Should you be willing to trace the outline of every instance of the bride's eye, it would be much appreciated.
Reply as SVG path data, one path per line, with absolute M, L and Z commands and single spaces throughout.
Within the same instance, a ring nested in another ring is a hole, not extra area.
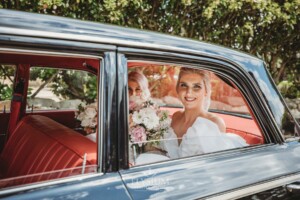
M 200 85 L 194 85 L 194 89 L 198 89 L 196 90 L 202 89 L 202 86 Z
M 184 88 L 187 87 L 186 83 L 180 83 L 180 85 L 179 86 Z

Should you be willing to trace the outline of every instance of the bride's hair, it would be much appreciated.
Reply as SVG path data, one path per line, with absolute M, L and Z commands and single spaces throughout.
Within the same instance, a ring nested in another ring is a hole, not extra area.
M 205 99 L 204 98 L 203 109 L 207 111 L 208 111 L 210 105 L 211 95 L 211 79 L 210 72 L 209 72 L 205 70 L 195 69 L 192 68 L 182 67 L 180 70 L 178 77 L 177 86 L 176 84 L 176 89 L 178 88 L 180 79 L 183 74 L 196 74 L 200 75 L 203 79 L 205 89 L 207 93 L 207 95 Z
M 138 83 L 141 88 L 143 97 L 144 98 L 146 99 L 150 97 L 150 93 L 149 89 L 148 82 L 147 78 L 141 73 L 136 71 L 133 71 L 128 74 L 128 81 L 132 81 Z

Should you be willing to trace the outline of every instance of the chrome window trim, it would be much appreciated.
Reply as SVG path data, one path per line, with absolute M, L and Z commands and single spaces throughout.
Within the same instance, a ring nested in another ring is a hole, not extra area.
M 98 80 L 99 85 L 98 88 L 98 109 L 98 134 L 98 141 L 97 139 L 98 144 L 103 144 L 104 139 L 103 138 L 105 133 L 104 130 L 105 125 L 104 118 L 105 120 L 104 113 L 104 90 L 105 86 L 104 81 L 105 81 L 103 77 L 105 73 L 105 71 L 104 67 L 102 67 L 105 63 L 104 59 L 102 59 L 100 65 L 100 70 L 98 72 L 99 75 Z M 98 147 L 98 153 L 97 157 L 98 161 L 99 162 L 97 171 L 100 172 L 103 170 L 103 157 L 105 156 L 103 153 L 103 145 L 99 146 Z
M 166 164 L 167 163 L 177 164 L 178 163 L 182 164 L 182 162 L 198 162 L 202 160 L 213 158 L 219 158 L 226 157 L 229 155 L 237 155 L 237 156 L 244 152 L 248 152 L 260 150 L 267 149 L 272 146 L 274 146 L 277 144 L 271 143 L 270 144 L 266 144 L 249 146 L 240 148 L 237 148 L 220 151 L 203 154 L 193 156 L 185 157 L 174 159 L 159 161 L 160 162 L 149 163 L 142 165 L 136 165 L 129 168 L 132 170 L 141 171 L 149 167 L 153 167 Z
M 47 180 L 42 182 L 38 182 L 28 185 L 21 185 L 11 188 L 4 188 L 0 190 L 0 196 L 8 195 L 10 194 L 14 194 L 25 191 L 36 189 L 38 188 L 51 186 L 59 184 L 84 180 L 95 177 L 99 177 L 104 175 L 104 173 L 97 173 L 95 174 L 85 174 L 81 175 L 73 176 L 62 178 L 58 178 L 58 180 Z
M 217 195 L 215 195 L 211 197 L 205 197 L 205 199 L 214 200 L 221 200 L 219 199 L 225 200 L 229 200 L 236 199 L 244 197 L 262 192 L 268 190 L 282 186 L 300 180 L 300 173 L 296 173 L 296 174 L 289 175 L 274 179 L 273 180 L 257 184 L 246 187 L 232 191 L 223 194 Z
M 22 54 L 26 55 L 30 54 L 33 55 L 50 56 L 54 57 L 56 56 L 65 57 L 78 58 L 78 57 L 82 58 L 99 59 L 103 60 L 103 57 L 93 55 L 85 54 L 67 53 L 50 51 L 46 51 L 40 50 L 42 51 L 32 50 L 23 49 L 11 48 L 4 48 L 0 47 L 0 53 L 11 54 Z
M 154 167 L 171 163 L 174 164 L 182 163 L 184 162 L 188 163 L 193 162 L 199 162 L 200 160 L 204 160 L 213 158 L 213 159 L 225 157 L 232 155 L 239 155 L 242 153 L 246 152 L 250 152 L 265 149 L 269 149 L 267 148 L 277 145 L 273 143 L 268 144 L 256 145 L 244 147 L 219 151 L 203 154 L 185 157 L 167 160 L 159 161 L 160 162 L 149 163 L 142 165 L 137 165 L 130 167 L 130 170 L 139 171 L 141 171 L 145 169 L 150 167 Z
M 3 188 L 2 192 L 0 188 L 0 196 L 23 191 L 37 188 L 47 186 L 63 183 L 71 182 L 77 180 L 81 180 L 93 177 L 101 176 L 103 175 L 102 171 L 103 149 L 102 151 L 103 145 L 103 135 L 104 133 L 102 129 L 98 134 L 99 136 L 97 148 L 98 163 L 97 166 L 97 172 L 93 174 L 86 174 L 75 176 L 64 177 L 57 180 L 48 180 L 44 183 L 37 182 L 32 185 L 28 185 L 23 186 L 23 185 L 16 186 L 16 188 L 8 188 L 10 189 Z M 0 48 L 0 53 L 22 54 L 30 56 L 35 55 L 57 56 L 62 57 L 82 58 L 97 59 L 101 62 L 100 65 L 100 69 L 98 73 L 100 83 L 103 79 L 100 77 L 103 75 L 101 72 L 103 68 L 101 66 L 104 62 L 104 58 L 102 56 L 98 56 L 86 54 L 66 53 L 51 51 L 47 51 L 27 50 L 15 48 Z M 102 113 L 103 107 L 103 84 L 98 86 L 98 97 L 101 93 L 101 95 L 98 101 L 99 112 Z M 100 126 L 104 123 L 101 114 L 98 118 L 98 122 Z M 98 51 L 101 52 L 101 50 Z M 69 111 L 71 110 L 66 110 Z
M 144 42 L 128 41 L 129 40 L 109 38 L 109 36 L 105 37 L 101 36 L 80 35 L 75 33 L 62 33 L 45 31 L 35 30 L 31 30 L 19 28 L 1 27 L 0 25 L 0 33 L 7 35 L 13 35 L 33 37 L 60 39 L 66 40 L 88 42 L 93 42 L 111 45 L 122 46 L 128 46 L 136 48 L 143 48 L 143 49 L 147 48 L 159 50 L 166 50 L 180 52 L 186 54 L 190 54 L 209 56 L 216 55 L 206 52 L 200 52 L 196 50 L 192 50 L 190 49 L 171 46 L 167 45 L 163 45 Z M 258 58 L 252 56 L 251 58 L 263 62 Z M 220 58 L 224 58 L 221 55 Z M 238 54 L 238 52 L 235 53 Z

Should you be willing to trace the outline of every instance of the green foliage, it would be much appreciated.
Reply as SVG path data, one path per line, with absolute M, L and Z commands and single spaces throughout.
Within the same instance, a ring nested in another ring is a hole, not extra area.
M 283 96 L 290 99 L 299 98 L 300 96 L 300 88 L 298 84 L 297 86 L 294 82 L 285 80 L 283 81 L 281 81 L 277 86 L 279 90 Z
M 59 96 L 60 95 L 64 97 L 65 98 L 76 99 L 80 99 L 86 101 L 87 103 L 91 103 L 95 101 L 97 93 L 97 89 L 96 87 L 97 81 L 95 76 L 91 74 L 87 74 L 86 72 L 77 71 L 73 70 L 65 70 L 60 72 L 59 76 L 57 76 L 54 80 L 53 84 L 50 86 L 52 87 L 55 94 Z
M 42 68 L 32 68 L 30 71 L 30 80 L 35 80 L 39 78 L 44 81 L 48 80 L 49 79 L 54 75 L 58 73 L 59 71 L 58 69 Z
M 5 65 L 0 65 L 0 101 L 6 100 L 10 100 L 12 97 L 13 83 L 13 79 L 15 71 L 15 66 Z
M 156 31 L 211 42 L 244 51 L 264 59 L 267 64 L 272 76 L 277 84 L 292 77 L 291 82 L 299 89 L 300 81 L 300 36 L 299 32 L 300 28 L 300 0 L 227 0 L 206 0 L 202 1 L 194 0 L 158 0 L 154 1 L 146 0 L 39 0 L 28 1 L 24 0 L 4 0 L 0 4 L 4 8 L 14 9 L 62 16 L 86 20 L 111 23 L 119 25 Z
M 45 87 L 47 84 L 51 88 L 54 94 L 65 99 L 79 99 L 84 101 L 90 103 L 94 102 L 97 96 L 97 77 L 94 75 L 86 72 L 73 70 L 64 70 L 45 68 L 32 68 L 30 74 L 30 80 L 34 80 L 41 79 L 43 83 L 40 87 Z
M 0 83 L 0 101 L 6 100 L 10 100 L 12 96 L 12 86 L 7 84 L 4 84 Z

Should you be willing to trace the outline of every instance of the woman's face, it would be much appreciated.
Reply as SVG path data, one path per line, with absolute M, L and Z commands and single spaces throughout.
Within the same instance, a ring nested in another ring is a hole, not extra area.
M 140 85 L 136 82 L 135 81 L 131 81 L 129 80 L 128 82 L 129 96 L 141 96 L 142 92 Z
M 178 96 L 180 100 L 183 104 L 186 110 L 187 109 L 197 109 L 202 108 L 204 97 L 207 93 L 205 87 L 204 81 L 201 75 L 192 73 L 185 73 L 187 74 L 182 74 L 178 84 L 177 89 Z

